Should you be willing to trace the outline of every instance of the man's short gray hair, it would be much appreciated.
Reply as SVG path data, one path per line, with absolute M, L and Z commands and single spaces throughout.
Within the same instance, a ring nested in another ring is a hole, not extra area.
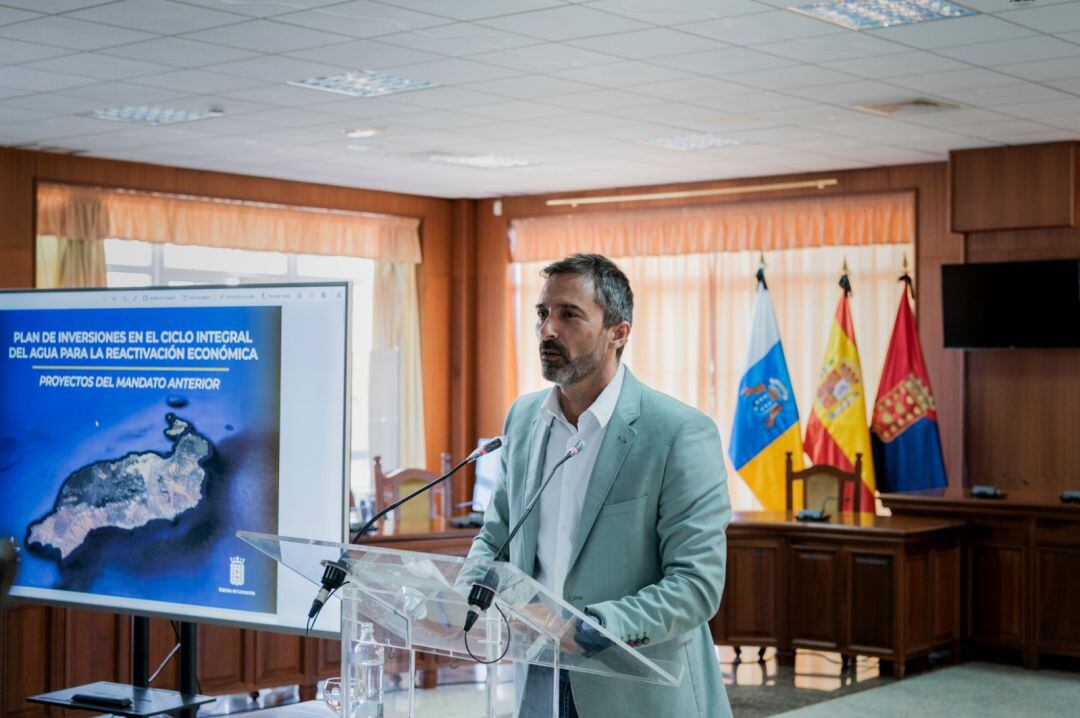
M 588 278 L 592 281 L 595 300 L 604 313 L 603 324 L 606 329 L 624 322 L 632 324 L 634 297 L 627 277 L 611 260 L 600 254 L 576 253 L 548 265 L 541 272 L 541 276 L 545 279 L 558 274 L 574 274 Z M 621 357 L 623 346 L 617 350 L 617 357 Z

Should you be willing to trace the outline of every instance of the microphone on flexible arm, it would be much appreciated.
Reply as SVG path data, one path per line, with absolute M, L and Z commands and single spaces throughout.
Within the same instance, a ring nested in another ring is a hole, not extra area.
M 480 613 L 491 607 L 495 591 L 498 587 L 498 578 L 493 569 L 489 569 L 481 579 L 473 585 L 468 598 L 469 609 L 463 629 L 467 634 L 478 619 Z M 584 447 L 584 441 L 578 441 L 552 468 L 499 549 L 494 556 L 493 562 L 505 561 L 510 543 L 522 526 L 539 500 L 543 492 L 554 476 L 557 470 L 567 461 L 580 453 Z
M 448 471 L 422 487 L 391 504 L 377 513 L 357 532 L 351 535 L 350 542 L 354 543 L 361 537 L 380 519 L 403 504 L 421 494 L 426 492 L 452 476 L 463 467 L 476 461 L 481 457 L 494 451 L 505 445 L 507 437 L 501 436 L 493 439 L 475 450 L 461 462 Z M 336 561 L 323 561 L 324 571 L 321 581 L 321 586 L 309 610 L 308 619 L 308 630 L 309 632 L 323 606 L 330 596 L 344 584 L 347 573 L 347 566 L 344 560 L 347 556 L 347 552 L 343 552 Z

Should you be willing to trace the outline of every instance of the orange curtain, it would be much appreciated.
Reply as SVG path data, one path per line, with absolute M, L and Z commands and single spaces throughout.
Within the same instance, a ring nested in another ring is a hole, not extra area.
M 914 242 L 914 196 L 910 191 L 791 200 L 746 202 L 670 209 L 647 209 L 519 219 L 511 223 L 511 261 L 530 262 L 559 258 L 575 252 L 599 253 L 613 257 L 653 256 L 744 251 L 767 251 L 840 245 L 907 244 Z
M 363 257 L 392 262 L 420 263 L 419 219 L 326 209 L 191 196 L 53 184 L 41 184 L 38 189 L 38 234 L 60 236 L 75 240 L 115 238 L 253 250 Z

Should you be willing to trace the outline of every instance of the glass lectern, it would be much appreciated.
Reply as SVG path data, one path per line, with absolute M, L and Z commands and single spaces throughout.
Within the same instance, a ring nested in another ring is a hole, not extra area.
M 513 566 L 505 562 L 471 561 L 456 557 L 277 536 L 240 531 L 238 537 L 319 586 L 326 562 L 342 560 L 349 573 L 340 593 L 342 604 L 342 649 L 341 718 L 392 718 L 419 715 L 414 682 L 416 651 L 456 658 L 464 665 L 476 661 L 490 664 L 484 689 L 471 689 L 454 693 L 452 700 L 462 707 L 462 715 L 559 718 L 559 670 L 578 671 L 611 677 L 613 692 L 621 679 L 678 687 L 685 667 L 674 662 L 652 661 Z M 493 606 L 483 614 L 467 634 L 464 630 L 469 589 L 481 577 L 497 579 Z M 513 681 L 500 681 L 496 665 L 503 662 Z M 399 684 L 386 679 L 402 675 Z

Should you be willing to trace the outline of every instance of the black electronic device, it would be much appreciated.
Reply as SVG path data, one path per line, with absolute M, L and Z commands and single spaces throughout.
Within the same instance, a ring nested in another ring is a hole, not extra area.
M 96 693 L 76 693 L 71 695 L 71 702 L 74 703 L 88 704 L 110 708 L 122 709 L 131 707 L 133 702 L 131 698 L 126 696 L 118 696 Z
M 101 681 L 27 697 L 28 702 L 93 711 L 106 711 L 113 714 L 138 718 L 154 715 L 166 714 L 193 715 L 199 706 L 214 701 L 210 696 Z
M 949 348 L 971 349 L 1018 348 L 1080 348 L 1080 259 L 1042 261 L 943 265 L 941 274 L 944 347 Z
M 802 522 L 819 522 L 829 520 L 827 519 L 831 516 L 822 510 L 814 509 L 802 509 L 795 514 L 795 520 Z
M 455 528 L 479 528 L 483 526 L 484 520 L 484 514 L 477 512 L 470 512 L 466 514 L 449 519 L 449 524 Z
M 1080 490 L 1064 490 L 1060 496 L 1061 503 L 1080 503 Z
M 1006 493 L 997 487 L 985 485 L 976 485 L 971 487 L 971 494 L 973 498 L 988 499 L 997 499 L 1006 497 Z

